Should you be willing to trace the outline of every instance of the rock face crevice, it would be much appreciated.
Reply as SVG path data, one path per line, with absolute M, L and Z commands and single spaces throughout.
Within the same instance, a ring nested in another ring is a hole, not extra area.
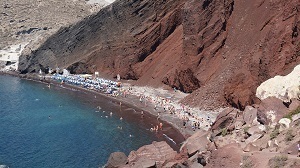
M 68 69 L 75 73 L 93 73 L 98 70 L 102 76 L 114 77 L 119 73 L 123 79 L 132 79 L 137 80 L 137 84 L 159 87 L 165 84 L 191 94 L 184 99 L 182 103 L 207 109 L 212 109 L 229 105 L 243 110 L 247 106 L 260 101 L 255 97 L 255 90 L 262 82 L 276 75 L 286 75 L 300 62 L 299 15 L 299 2 L 295 0 L 255 0 L 251 1 L 233 0 L 208 0 L 202 1 L 172 0 L 168 1 L 160 0 L 155 1 L 149 0 L 127 0 L 115 2 L 94 15 L 88 17 L 74 25 L 62 29 L 56 34 L 47 39 L 38 49 L 32 51 L 28 47 L 21 58 L 19 68 L 22 73 L 36 72 L 40 69 L 54 68 L 59 67 Z
M 290 72 L 299 62 L 299 43 L 295 43 L 295 38 L 300 38 L 292 35 L 297 32 L 299 21 L 299 10 L 297 10 L 300 2 L 292 1 L 258 1 L 248 2 L 236 0 L 234 1 L 215 1 L 207 3 L 205 12 L 201 11 L 201 6 L 200 2 L 190 1 L 191 5 L 185 5 L 186 8 L 197 10 L 193 14 L 189 14 L 194 18 L 184 17 L 190 22 L 191 28 L 184 26 L 187 31 L 184 36 L 184 48 L 185 60 L 192 66 L 196 76 L 201 82 L 203 86 L 198 90 L 194 91 L 191 95 L 185 98 L 184 103 L 194 102 L 193 104 L 210 109 L 219 106 L 229 105 L 243 110 L 247 104 L 248 105 L 259 102 L 255 95 L 255 91 L 258 85 L 266 80 L 279 74 L 284 75 Z M 214 8 L 222 8 L 214 12 Z M 193 24 L 196 17 L 198 22 Z M 224 25 L 222 29 L 221 22 Z M 199 102 L 194 100 L 198 98 Z M 214 5 L 210 8 L 213 3 Z

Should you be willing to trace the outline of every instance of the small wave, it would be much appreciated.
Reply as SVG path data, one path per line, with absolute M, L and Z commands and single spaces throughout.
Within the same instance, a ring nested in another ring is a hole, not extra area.
M 0 168 L 10 168 L 6 165 L 0 165 Z
M 163 134 L 166 138 L 175 144 L 177 143 L 173 140 L 173 139 L 169 137 L 165 134 Z
M 35 99 L 35 101 L 39 101 L 39 99 Z M 1 168 L 1 167 L 0 166 L 0 168 Z

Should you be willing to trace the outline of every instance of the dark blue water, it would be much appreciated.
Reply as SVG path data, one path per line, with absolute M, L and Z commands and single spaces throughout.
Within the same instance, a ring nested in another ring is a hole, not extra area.
M 142 145 L 151 143 L 153 140 L 157 140 L 157 137 L 140 124 L 119 119 L 122 113 L 118 112 L 119 106 L 112 102 L 100 97 L 95 98 L 93 102 L 88 101 L 82 93 L 54 86 L 49 89 L 46 84 L 34 82 L 13 77 L 0 75 L 0 165 L 3 164 L 12 168 L 33 167 L 55 168 L 97 167 L 105 164 L 111 152 L 121 151 L 127 154 L 132 150 L 136 150 Z M 97 113 L 97 103 L 102 106 L 102 110 Z M 112 111 L 113 115 L 110 117 L 108 111 Z M 122 126 L 122 130 L 118 129 L 118 126 Z

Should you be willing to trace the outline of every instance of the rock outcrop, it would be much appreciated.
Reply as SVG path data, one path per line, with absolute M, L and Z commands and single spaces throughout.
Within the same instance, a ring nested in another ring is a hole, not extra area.
M 181 151 L 184 148 L 186 148 L 189 156 L 192 156 L 197 152 L 201 153 L 207 150 L 207 147 L 210 141 L 209 140 L 209 133 L 204 131 L 198 131 L 195 133 L 184 142 L 181 148 Z
M 131 151 L 128 157 L 128 166 L 133 167 L 145 167 L 145 165 L 147 165 L 146 167 L 152 167 L 157 166 L 155 167 L 160 167 L 167 161 L 174 159 L 177 153 L 177 152 L 172 149 L 165 141 L 161 141 L 163 142 L 153 142 L 152 144 L 143 146 L 136 151 Z
M 239 111 L 236 109 L 232 108 L 228 108 L 224 110 L 217 116 L 217 117 L 215 121 L 211 127 L 212 132 L 216 133 L 217 134 L 221 133 L 223 130 L 230 131 L 234 129 L 235 127 L 235 123 L 239 114 Z
M 257 89 L 256 92 L 256 96 L 261 100 L 265 99 L 269 97 L 275 97 L 282 100 L 282 101 L 289 102 L 294 98 L 295 99 L 300 99 L 300 65 L 297 65 L 292 72 L 285 76 L 276 76 L 273 78 L 269 79 L 261 84 Z
M 106 165 L 106 168 L 117 168 L 125 165 L 128 161 L 127 156 L 122 152 L 113 152 L 115 153 L 111 153 L 111 154 Z
M 168 1 L 162 0 L 128 0 L 115 2 L 95 15 L 91 16 L 76 24 L 62 29 L 43 43 L 39 49 L 25 52 L 21 58 L 19 68 L 22 73 L 36 72 L 40 69 L 46 71 L 48 67 L 53 68 L 57 67 L 66 68 L 73 73 L 93 73 L 97 71 L 103 76 L 115 77 L 119 73 L 123 79 L 134 79 L 139 84 L 157 87 L 166 84 L 186 92 L 193 92 L 182 101 L 183 103 L 207 109 L 212 109 L 229 105 L 242 110 L 248 105 L 260 102 L 255 96 L 257 86 L 269 78 L 278 75 L 287 75 L 300 61 L 299 53 L 300 45 L 300 38 L 299 4 L 298 0 L 280 0 L 276 1 L 264 0 L 245 1 L 239 0 L 206 0 L 202 1 L 172 0 Z

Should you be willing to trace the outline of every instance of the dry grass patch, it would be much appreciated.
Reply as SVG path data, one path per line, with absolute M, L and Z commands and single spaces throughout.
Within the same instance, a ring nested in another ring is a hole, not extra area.
M 272 168 L 281 168 L 285 166 L 286 164 L 287 166 L 287 163 L 288 157 L 284 155 L 280 155 L 282 156 L 276 156 L 270 159 L 268 163 L 269 167 Z

